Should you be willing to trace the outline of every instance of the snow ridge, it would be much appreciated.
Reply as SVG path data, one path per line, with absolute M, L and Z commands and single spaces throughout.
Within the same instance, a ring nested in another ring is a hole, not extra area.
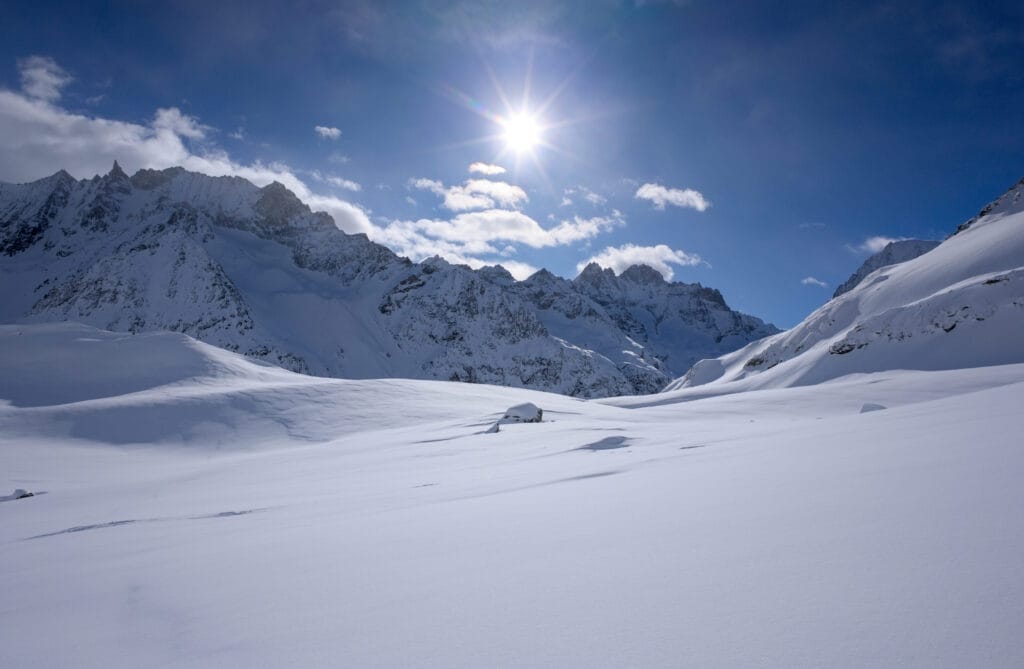
M 843 283 L 836 288 L 833 298 L 850 291 L 864 280 L 869 274 L 880 268 L 914 259 L 938 246 L 940 241 L 909 239 L 890 242 L 880 251 L 867 258 L 861 266 Z
M 1024 225 L 1023 181 L 935 248 L 908 261 L 885 265 L 866 274 L 854 287 L 823 305 L 793 329 L 748 345 L 728 355 L 700 361 L 681 378 L 668 385 L 666 392 L 702 386 L 712 393 L 815 384 L 849 374 L 897 369 L 944 370 L 1024 362 Z M 892 251 L 882 262 L 898 255 Z

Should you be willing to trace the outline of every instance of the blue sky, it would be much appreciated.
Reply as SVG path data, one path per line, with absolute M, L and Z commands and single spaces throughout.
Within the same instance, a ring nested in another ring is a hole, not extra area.
M 115 156 L 130 170 L 176 164 L 213 173 L 236 173 L 262 183 L 278 178 L 349 231 L 362 231 L 412 257 L 436 253 L 475 264 L 501 262 L 523 275 L 540 266 L 571 278 L 591 258 L 618 269 L 637 259 L 655 263 L 667 276 L 720 288 L 731 305 L 787 328 L 822 302 L 864 260 L 871 238 L 942 237 L 1024 175 L 1024 68 L 1024 8 L 1018 3 L 626 2 L 333 2 L 20 3 L 5 10 L 0 39 L 0 181 L 26 181 L 66 168 L 79 178 L 106 171 Z M 521 110 L 537 116 L 543 143 L 519 152 L 509 149 L 499 120 Z M 502 166 L 505 173 L 469 173 L 472 163 Z

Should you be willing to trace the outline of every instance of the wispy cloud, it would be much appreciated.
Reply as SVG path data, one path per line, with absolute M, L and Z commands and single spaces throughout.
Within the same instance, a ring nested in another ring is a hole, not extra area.
M 342 133 L 340 129 L 336 127 L 324 126 L 317 125 L 313 128 L 315 133 L 322 138 L 334 141 L 339 139 Z
M 668 188 L 662 185 L 653 183 L 645 183 L 638 188 L 635 194 L 635 198 L 650 201 L 657 210 L 664 210 L 666 205 L 670 205 L 683 208 L 690 208 L 702 212 L 709 208 L 712 204 L 699 192 L 692 189 L 686 189 Z
M 647 265 L 659 272 L 667 280 L 671 280 L 675 274 L 672 265 L 679 266 L 693 266 L 707 263 L 700 256 L 671 248 L 663 244 L 652 246 L 641 246 L 630 244 L 626 244 L 618 247 L 608 247 L 599 253 L 577 264 L 577 271 L 582 271 L 589 263 L 596 263 L 603 267 L 610 268 L 618 274 L 633 265 Z
M 51 58 L 35 55 L 19 60 L 17 64 L 20 76 L 22 89 L 28 97 L 49 102 L 56 102 L 61 96 L 62 88 L 72 81 L 72 77 Z
M 806 285 L 811 285 L 823 288 L 827 287 L 826 283 L 812 276 L 808 276 L 801 280 L 801 284 Z
M 362 191 L 362 186 L 357 182 L 334 175 L 324 174 L 317 170 L 311 170 L 307 172 L 315 180 L 322 183 L 326 183 L 336 187 L 355 192 Z
M 476 173 L 490 176 L 499 175 L 505 173 L 506 169 L 497 165 L 480 162 L 475 162 L 470 165 L 468 169 L 470 173 Z
M 574 198 L 578 197 L 594 206 L 602 206 L 607 204 L 607 198 L 592 190 L 584 186 L 571 187 L 564 190 L 561 206 L 569 206 L 573 204 Z
M 505 182 L 482 179 L 470 179 L 461 185 L 446 187 L 441 181 L 424 178 L 410 179 L 409 185 L 414 188 L 431 192 L 443 198 L 443 207 L 452 211 L 465 211 L 477 209 L 490 209 L 496 206 L 516 208 L 530 199 L 522 188 Z

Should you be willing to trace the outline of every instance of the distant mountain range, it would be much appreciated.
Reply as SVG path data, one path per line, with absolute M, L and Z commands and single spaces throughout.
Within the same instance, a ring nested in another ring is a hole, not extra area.
M 700 359 L 718 356 L 779 331 L 773 326 L 729 308 L 719 291 L 696 284 L 670 283 L 648 266 L 633 266 L 619 275 L 591 264 L 572 281 L 542 271 L 519 283 L 500 266 L 474 270 L 435 258 L 416 264 L 359 235 L 341 232 L 326 213 L 314 213 L 280 183 L 260 188 L 241 178 L 205 176 L 180 169 L 141 170 L 129 178 L 116 163 L 109 174 L 79 181 L 63 171 L 29 184 L 0 184 L 0 322 L 74 321 L 113 331 L 178 331 L 208 343 L 299 372 L 342 378 L 404 377 L 492 383 L 590 397 L 656 392 Z

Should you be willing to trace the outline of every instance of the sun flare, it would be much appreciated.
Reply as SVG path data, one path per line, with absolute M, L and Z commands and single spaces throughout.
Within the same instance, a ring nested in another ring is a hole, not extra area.
M 542 140 L 542 126 L 535 117 L 522 113 L 513 115 L 501 122 L 504 129 L 503 137 L 508 148 L 517 154 L 531 152 Z

